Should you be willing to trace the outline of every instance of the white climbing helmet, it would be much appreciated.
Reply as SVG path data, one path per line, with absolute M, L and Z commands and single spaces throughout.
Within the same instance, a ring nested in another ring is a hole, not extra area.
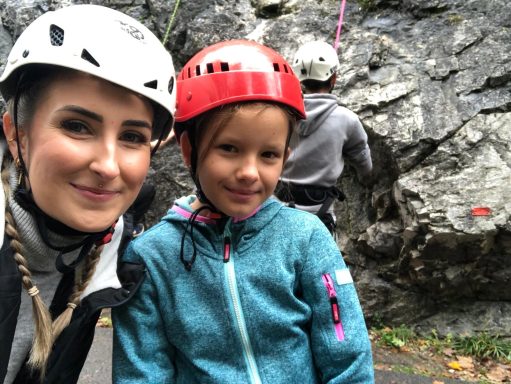
M 0 92 L 5 100 L 9 100 L 16 92 L 19 76 L 27 66 L 34 64 L 54 65 L 81 71 L 109 81 L 148 98 L 155 106 L 155 120 L 152 136 L 153 140 L 166 138 L 172 128 L 176 103 L 175 72 L 171 56 L 153 33 L 138 21 L 120 12 L 103 6 L 85 4 L 71 6 L 44 13 L 29 25 L 16 41 L 8 57 L 4 71 L 0 78 Z
M 323 41 L 312 41 L 301 46 L 296 53 L 292 63 L 293 70 L 298 77 L 300 81 L 309 80 L 326 81 L 336 72 L 340 65 L 336 50 L 329 44 Z

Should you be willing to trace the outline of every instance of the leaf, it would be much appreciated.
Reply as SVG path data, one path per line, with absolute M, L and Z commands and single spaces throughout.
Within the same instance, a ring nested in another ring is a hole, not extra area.
M 460 371 L 462 370 L 462 368 L 459 363 L 460 362 L 454 361 L 450 362 L 447 365 L 451 368 L 455 370 Z
M 470 370 L 474 369 L 474 365 L 473 358 L 471 357 L 460 356 L 459 358 L 458 356 L 458 362 L 461 368 L 466 370 Z
M 511 381 L 511 369 L 502 365 L 498 365 L 494 367 L 486 374 L 486 377 L 494 382 L 507 382 Z
M 97 327 L 106 328 L 112 328 L 112 321 L 110 317 L 106 317 L 106 316 L 104 317 L 100 317 L 96 325 Z

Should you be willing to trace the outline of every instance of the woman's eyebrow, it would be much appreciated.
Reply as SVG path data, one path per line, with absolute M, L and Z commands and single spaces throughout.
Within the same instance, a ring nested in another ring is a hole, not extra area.
M 66 105 L 57 111 L 67 111 L 77 113 L 94 120 L 98 122 L 102 123 L 104 120 L 102 116 L 94 112 L 79 106 L 73 105 Z M 123 121 L 122 125 L 125 126 L 147 128 L 151 129 L 152 125 L 148 121 L 131 119 Z
M 127 121 L 123 121 L 122 125 L 125 126 L 136 127 L 147 128 L 152 129 L 152 125 L 147 121 L 143 120 L 125 120 Z
M 60 111 L 68 111 L 77 113 L 89 118 L 90 118 L 99 122 L 103 122 L 103 117 L 100 115 L 96 113 L 79 106 L 73 105 L 67 105 L 57 110 Z

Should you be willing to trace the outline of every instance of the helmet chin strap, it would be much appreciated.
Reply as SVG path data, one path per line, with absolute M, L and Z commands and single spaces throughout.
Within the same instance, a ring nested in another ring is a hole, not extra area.
M 198 151 L 195 138 L 195 131 L 192 129 L 188 130 L 189 140 L 191 148 L 190 159 L 190 171 L 192 179 L 196 187 L 196 195 L 199 202 L 208 207 L 211 212 L 222 215 L 222 217 L 227 216 L 216 207 L 207 197 L 202 189 L 197 173 L 198 163 Z
M 25 174 L 28 179 L 28 171 L 25 164 L 22 154 L 19 137 L 20 139 L 18 124 L 18 106 L 20 98 L 23 88 L 23 81 L 25 76 L 25 72 L 22 72 L 19 77 L 17 83 L 16 91 L 13 98 L 13 111 L 12 122 L 14 126 L 16 134 L 16 140 L 17 150 L 20 172 L 20 184 L 24 182 L 23 178 Z

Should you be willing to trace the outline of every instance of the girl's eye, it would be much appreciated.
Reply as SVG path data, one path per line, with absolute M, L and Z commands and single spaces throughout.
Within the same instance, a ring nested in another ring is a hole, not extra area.
M 220 149 L 226 152 L 236 152 L 236 147 L 232 146 L 234 145 L 226 144 L 223 144 L 219 145 L 219 147 Z
M 127 131 L 122 134 L 121 139 L 122 140 L 131 143 L 147 143 L 151 140 L 149 136 L 137 131 Z
M 275 159 L 280 157 L 278 153 L 277 152 L 267 151 L 262 153 L 262 156 L 269 159 Z
M 87 124 L 81 121 L 77 120 L 66 120 L 61 122 L 61 127 L 68 131 L 72 133 L 79 134 L 85 134 L 90 132 L 90 129 Z

